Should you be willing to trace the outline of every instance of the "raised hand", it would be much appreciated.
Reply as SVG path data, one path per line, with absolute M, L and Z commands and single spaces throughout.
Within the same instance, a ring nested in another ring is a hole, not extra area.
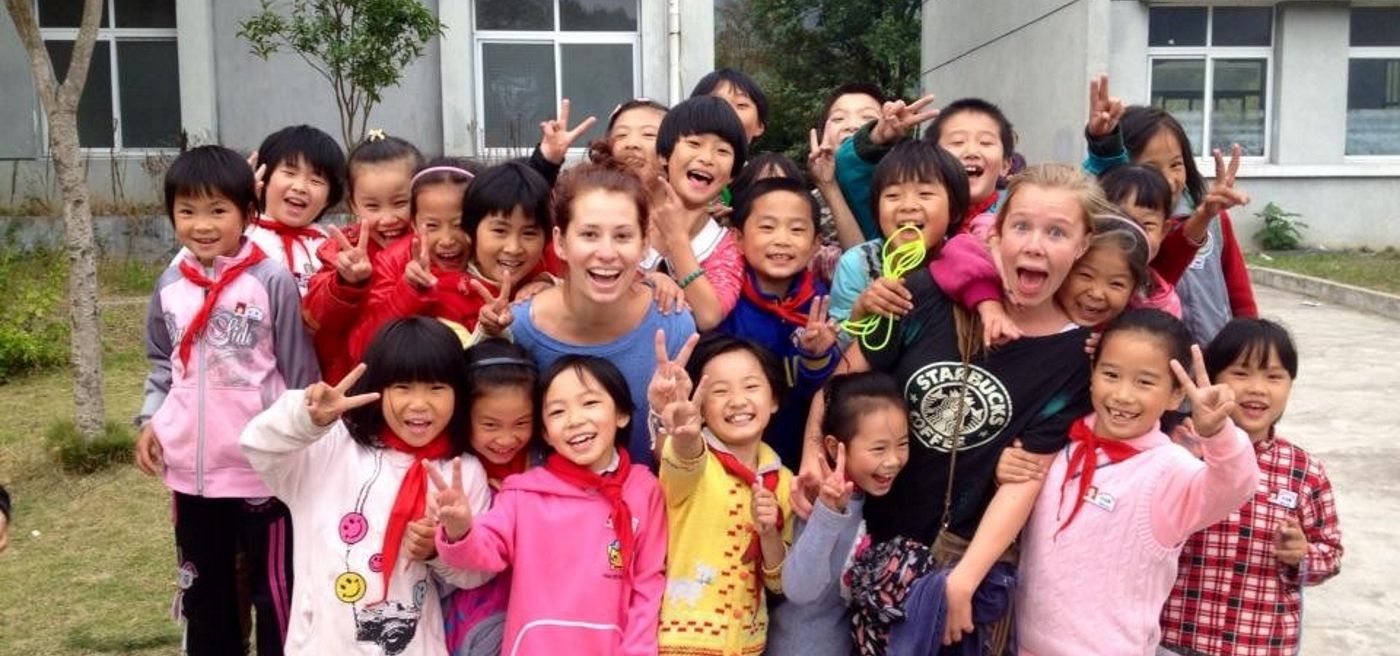
M 827 140 L 819 141 L 817 129 L 810 129 L 809 134 L 810 151 L 808 157 L 808 172 L 816 186 L 829 186 L 835 183 L 835 171 L 834 154 L 835 146 Z
M 1298 520 L 1294 517 L 1288 515 L 1275 533 L 1274 548 L 1276 558 L 1283 564 L 1295 567 L 1299 566 L 1308 551 L 1308 541 Z
M 562 164 L 569 148 L 573 143 L 596 123 L 596 118 L 592 116 L 588 117 L 572 129 L 568 128 L 570 109 L 570 103 L 569 99 L 562 99 L 560 104 L 557 118 L 541 122 L 540 127 L 541 134 L 540 149 L 542 155 L 549 161 L 557 165 Z
M 501 284 L 499 293 L 493 295 L 482 282 L 473 278 L 469 281 L 472 289 L 487 301 L 480 309 L 478 319 L 478 324 L 487 335 L 498 336 L 503 334 L 513 321 L 513 314 L 511 306 L 511 275 L 509 271 L 503 271 L 501 277 Z
M 846 447 L 844 443 L 838 443 L 835 464 L 834 468 L 828 465 L 825 457 L 820 458 L 821 474 L 821 482 L 819 496 L 820 502 L 828 508 L 843 515 L 846 511 L 847 503 L 854 491 L 854 483 L 846 479 Z
M 703 421 L 700 406 L 706 396 L 711 385 L 711 379 L 703 375 L 690 397 L 683 397 L 667 404 L 662 411 L 662 424 L 666 432 L 672 439 L 677 440 L 678 448 L 684 456 L 695 456 L 699 450 Z
M 907 105 L 902 99 L 884 103 L 880 116 L 871 132 L 871 141 L 875 144 L 891 144 L 908 134 L 916 126 L 937 117 L 939 112 L 938 108 L 924 109 L 933 103 L 934 97 L 931 93 Z
M 407 523 L 404 534 L 401 552 L 412 560 L 421 561 L 428 561 L 436 556 L 435 534 L 438 526 L 438 521 L 424 517 Z
M 666 349 L 666 339 L 664 330 L 658 328 L 654 342 L 656 368 L 647 389 L 647 399 L 649 407 L 660 415 L 670 403 L 690 398 L 692 382 L 684 368 L 699 338 L 699 334 L 692 334 L 683 345 L 674 359 L 670 358 Z
M 802 471 L 792 478 L 790 501 L 794 514 L 805 520 L 809 519 L 813 508 L 814 498 L 819 495 L 821 477 L 819 473 L 810 471 Z
M 664 256 L 670 256 L 673 248 L 690 248 L 690 227 L 686 224 L 684 204 L 672 185 L 665 178 L 659 178 L 658 186 L 666 198 L 654 204 L 650 219 L 656 237 L 651 245 Z
M 1215 179 L 1198 207 L 1197 212 L 1208 218 L 1213 218 L 1221 212 L 1251 202 L 1248 194 L 1234 187 L 1243 151 L 1239 144 L 1232 144 L 1230 161 L 1227 168 L 1221 150 L 1215 148 L 1212 153 L 1215 164 Z
M 763 487 L 760 483 L 754 483 L 753 488 L 752 511 L 755 528 L 760 537 L 777 535 L 781 512 L 777 496 L 772 492 Z
M 413 287 L 421 291 L 429 291 L 437 285 L 438 279 L 431 271 L 431 262 L 427 240 L 419 237 L 414 237 L 414 246 L 415 256 L 409 260 L 405 268 L 404 275 L 405 280 Z
M 329 230 L 339 247 L 336 257 L 335 265 L 338 275 L 343 282 L 352 285 L 358 285 L 368 280 L 372 274 L 372 263 L 367 251 L 374 227 L 374 219 L 361 219 L 358 243 L 351 245 L 348 239 L 338 227 L 330 226 Z
M 152 425 L 148 422 L 141 429 L 134 449 L 135 461 L 139 470 L 148 475 L 155 476 L 161 474 L 164 468 L 163 455 L 163 450 L 158 439 L 155 434 Z
M 1109 80 L 1108 75 L 1102 74 L 1090 80 L 1089 89 L 1089 116 L 1086 128 L 1088 135 L 1092 137 L 1102 137 L 1112 133 L 1117 127 L 1126 107 L 1120 98 L 1109 96 Z
M 1199 346 L 1192 345 L 1192 366 L 1195 378 L 1188 375 L 1182 364 L 1173 359 L 1170 365 L 1191 404 L 1192 412 L 1191 419 L 1198 434 L 1203 438 L 1210 438 L 1220 433 L 1236 406 L 1233 390 L 1225 384 L 1212 385 L 1208 375 Z
M 267 169 L 266 164 L 259 164 L 259 153 L 255 150 L 250 155 L 247 160 L 248 165 L 253 171 L 255 197 L 261 199 L 265 185 L 264 178 Z
M 802 355 L 811 358 L 821 358 L 827 355 L 835 345 L 837 340 L 837 323 L 829 317 L 830 296 L 816 296 L 811 302 L 806 326 L 797 329 L 797 346 Z
M 348 411 L 377 401 L 380 397 L 380 392 L 371 392 L 347 396 L 347 392 L 364 374 L 367 366 L 361 362 L 345 376 L 340 382 L 333 386 L 323 382 L 317 382 L 306 389 L 304 402 L 314 424 L 318 426 L 327 426 L 333 423 Z
M 432 463 L 424 461 L 423 465 L 427 472 L 435 492 L 435 500 L 438 520 L 450 541 L 457 541 L 468 532 L 472 523 L 473 516 L 468 498 L 463 488 L 460 457 L 454 457 L 451 463 L 451 484 L 447 483 Z

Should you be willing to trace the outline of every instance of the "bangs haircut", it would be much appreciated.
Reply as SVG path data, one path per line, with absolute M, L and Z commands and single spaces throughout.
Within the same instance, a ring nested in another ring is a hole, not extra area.
M 435 319 L 416 316 L 392 321 L 379 330 L 364 354 L 365 372 L 347 394 L 382 393 L 395 384 L 428 383 L 444 383 L 454 388 L 455 407 L 447 428 L 453 455 L 467 452 L 469 445 L 469 392 L 463 373 L 464 358 L 460 339 L 447 325 Z M 379 446 L 379 433 L 386 427 L 382 400 L 346 412 L 343 421 L 355 441 L 367 446 Z
M 1126 108 L 1119 123 L 1124 145 L 1131 160 L 1137 161 L 1148 144 L 1160 131 L 1165 130 L 1175 139 L 1181 152 L 1186 174 L 1185 189 L 1194 205 L 1204 197 L 1205 187 L 1203 178 L 1196 165 L 1190 140 L 1180 123 L 1166 111 L 1150 106 L 1133 105 Z
M 1231 320 L 1204 349 L 1203 356 L 1208 374 L 1212 381 L 1227 368 L 1239 362 L 1248 367 L 1263 369 L 1267 367 L 1271 353 L 1277 353 L 1279 360 L 1291 378 L 1296 380 L 1298 368 L 1298 356 L 1295 344 L 1288 330 L 1279 323 L 1265 319 L 1247 318 L 1242 317 Z
M 539 442 L 540 423 L 536 421 L 535 400 L 536 388 L 539 381 L 539 372 L 534 362 L 523 348 L 503 338 L 488 338 L 467 349 L 465 353 L 465 384 L 470 393 L 469 400 L 462 405 L 468 413 L 468 421 L 475 401 L 489 393 L 505 390 L 516 390 L 523 394 L 531 403 L 532 432 L 524 448 L 528 450 Z
M 1111 249 L 1119 253 L 1126 263 L 1133 280 L 1133 288 L 1135 292 L 1147 289 L 1151 286 L 1152 278 L 1149 268 L 1147 238 L 1141 227 L 1128 218 L 1112 215 L 1095 217 L 1093 234 L 1089 242 L 1089 250 L 1104 249 Z
M 1147 308 L 1129 309 L 1110 322 L 1104 330 L 1094 352 L 1093 361 L 1096 365 L 1104 349 L 1114 335 L 1133 332 L 1147 335 L 1156 339 L 1168 357 L 1177 361 L 1189 369 L 1192 356 L 1191 351 L 1193 339 L 1185 324 L 1180 320 L 1163 311 Z M 1171 378 L 1174 390 L 1181 386 L 1174 374 Z
M 848 95 L 865 95 L 875 100 L 877 104 L 882 106 L 887 101 L 887 97 L 882 89 L 877 84 L 857 82 L 844 84 L 838 87 L 827 96 L 824 102 L 814 126 L 818 131 L 819 135 L 823 131 L 828 120 L 833 106 L 842 97 Z
M 822 435 L 834 437 L 840 443 L 849 444 L 858 431 L 861 418 L 881 408 L 892 407 L 907 414 L 908 406 L 900 387 L 890 375 L 880 371 L 868 371 L 837 375 L 829 379 L 822 390 L 827 410 L 821 422 Z
M 625 378 L 619 369 L 609 360 L 594 356 L 567 354 L 554 361 L 541 373 L 535 396 L 536 425 L 542 429 L 544 424 L 543 407 L 547 393 L 554 380 L 565 374 L 577 375 L 582 382 L 587 380 L 586 374 L 591 377 L 614 402 L 617 413 L 630 418 L 637 409 Z M 630 420 L 627 426 L 619 427 L 614 438 L 614 449 L 626 450 L 632 431 L 636 428 Z
M 179 155 L 168 168 L 164 180 L 164 198 L 167 217 L 174 223 L 174 204 L 179 197 L 224 198 L 234 204 L 244 216 L 245 223 L 252 219 L 258 210 L 258 199 L 254 192 L 254 177 L 245 158 L 234 151 L 223 146 L 209 145 L 193 148 Z
M 732 196 L 736 199 L 744 195 L 747 189 L 760 179 L 776 176 L 801 180 L 806 180 L 805 176 L 795 162 L 783 154 L 770 151 L 764 151 L 756 155 L 748 161 L 743 171 L 738 175 L 733 177 L 729 185 Z M 769 169 L 776 169 L 776 173 L 769 175 Z
M 308 167 L 316 174 L 326 179 L 328 192 L 326 207 L 312 222 L 319 221 L 329 209 L 337 205 L 344 199 L 347 164 L 345 155 L 338 142 L 328 134 L 314 127 L 304 124 L 284 128 L 266 137 L 258 148 L 259 163 L 267 166 L 261 181 L 266 186 L 276 168 L 284 164 L 300 164 Z M 258 210 L 265 211 L 265 189 Z
M 879 217 L 879 205 L 881 194 L 886 187 L 909 182 L 939 184 L 944 188 L 947 199 L 949 219 L 946 235 L 956 235 L 970 204 L 970 185 L 963 165 L 954 155 L 935 145 L 923 141 L 907 140 L 896 145 L 876 166 L 871 183 L 872 194 L 870 199 L 872 216 Z
M 403 161 L 408 167 L 410 175 L 422 167 L 425 160 L 420 151 L 411 143 L 401 138 L 393 136 L 378 137 L 373 136 L 364 138 L 350 153 L 348 158 L 347 195 L 354 196 L 354 181 L 357 168 L 364 165 L 381 164 L 392 162 Z
M 725 100 L 707 95 L 699 95 L 685 100 L 671 109 L 662 120 L 658 133 L 657 152 L 660 157 L 669 159 L 678 141 L 685 137 L 712 134 L 729 144 L 734 153 L 734 163 L 730 173 L 731 180 L 743 171 L 747 155 L 747 138 L 737 113 Z
M 729 68 L 721 68 L 707 74 L 696 84 L 691 93 L 691 98 L 711 95 L 718 91 L 722 85 L 726 84 L 738 92 L 748 97 L 754 103 L 758 116 L 760 124 L 766 126 L 768 122 L 769 110 L 768 99 L 759 86 L 753 79 L 743 72 Z
M 712 332 L 702 335 L 694 348 L 685 368 L 691 380 L 698 385 L 705 367 L 710 361 L 724 354 L 735 352 L 748 352 L 756 358 L 765 377 L 770 385 L 775 401 L 781 401 L 787 396 L 788 388 L 785 370 L 777 357 L 764 347 L 750 340 L 718 332 Z
M 1136 206 L 1160 212 L 1164 218 L 1170 218 L 1172 213 L 1172 196 L 1170 184 L 1162 174 L 1154 168 L 1136 164 L 1115 166 L 1100 177 L 1099 182 L 1108 200 L 1118 206 L 1126 208 L 1129 202 Z
M 486 169 L 464 191 L 462 225 L 467 234 L 475 240 L 476 231 L 483 220 L 492 215 L 508 216 L 517 208 L 521 209 L 527 218 L 547 236 L 551 228 L 550 211 L 550 186 L 543 176 L 528 166 L 518 161 L 509 161 Z
M 561 234 L 566 233 L 573 216 L 572 205 L 577 198 L 588 192 L 598 190 L 626 195 L 637 208 L 639 228 L 644 237 L 649 227 L 650 196 L 636 175 L 609 165 L 589 164 L 577 165 L 562 174 L 554 190 L 552 200 L 555 225 Z
M 647 98 L 637 98 L 621 104 L 611 113 L 604 135 L 588 144 L 587 159 L 591 163 L 623 166 L 619 163 L 614 163 L 612 153 L 611 133 L 618 119 L 624 114 L 635 109 L 644 108 L 660 112 L 663 116 L 670 110 L 663 103 Z
M 439 184 L 450 184 L 460 186 L 464 195 L 468 192 L 475 177 L 482 172 L 482 168 L 478 163 L 464 158 L 440 157 L 428 162 L 418 170 L 419 172 L 441 167 L 453 167 L 467 172 L 444 170 L 433 171 L 420 176 L 416 172 L 412 182 L 410 192 L 410 217 L 416 221 L 417 209 L 417 197 L 421 190 L 429 186 Z
M 999 137 L 1002 143 L 1003 157 L 1009 162 L 1013 154 L 1016 140 L 1013 125 L 998 106 L 988 101 L 978 98 L 964 98 L 955 101 L 942 108 L 924 136 L 925 140 L 937 145 L 941 138 L 942 130 L 947 121 L 958 114 L 969 113 L 983 114 L 989 117 L 997 124 Z
M 770 177 L 758 181 L 746 189 L 738 198 L 732 218 L 734 227 L 742 231 L 756 201 L 764 196 L 772 193 L 785 192 L 796 194 L 806 201 L 812 228 L 815 232 L 818 227 L 820 207 L 803 180 L 786 177 Z

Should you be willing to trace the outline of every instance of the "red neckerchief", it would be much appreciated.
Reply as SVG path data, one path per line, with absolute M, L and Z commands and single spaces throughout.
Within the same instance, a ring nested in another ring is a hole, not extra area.
M 488 483 L 492 484 L 493 489 L 499 489 L 501 484 L 507 476 L 522 473 L 527 469 L 528 461 L 528 448 L 522 448 L 509 462 L 502 464 L 496 464 L 483 457 L 479 459 L 488 478 Z
M 583 490 L 597 490 L 611 505 L 610 520 L 619 543 L 624 583 L 629 592 L 632 586 L 632 562 L 635 546 L 635 535 L 632 528 L 632 514 L 623 497 L 623 488 L 630 472 L 631 461 L 626 449 L 615 449 L 619 459 L 616 471 L 609 474 L 599 474 L 570 461 L 558 453 L 550 453 L 543 466 L 560 479 Z
M 996 202 L 1000 198 L 1001 190 L 994 190 L 986 199 L 974 206 L 970 206 L 964 216 L 963 227 L 969 225 L 970 221 L 980 215 L 988 211 Z
M 748 490 L 761 480 L 763 488 L 775 494 L 779 480 L 779 468 L 774 468 L 761 474 L 757 474 L 742 463 L 730 452 L 717 448 L 711 444 L 706 446 L 727 473 L 743 482 Z M 760 603 L 764 587 L 763 564 L 760 539 L 756 530 L 751 536 L 751 540 L 742 557 L 741 562 L 754 562 L 756 587 Z M 780 533 L 783 528 L 783 515 L 779 513 L 777 528 Z
M 1069 432 L 1071 451 L 1065 477 L 1061 485 L 1061 504 L 1067 486 L 1071 478 L 1078 474 L 1079 478 L 1078 488 L 1073 508 L 1069 516 L 1057 530 L 1055 536 L 1069 526 L 1084 503 L 1098 465 L 1097 451 L 1102 450 L 1111 463 L 1122 462 L 1141 452 L 1138 448 L 1124 441 L 1111 439 L 1100 439 L 1084 418 L 1080 418 L 1073 423 Z
M 179 355 L 183 366 L 187 368 L 192 347 L 195 341 L 201 337 L 207 325 L 213 310 L 223 289 L 248 269 L 265 259 L 265 253 L 254 243 L 247 257 L 227 267 L 219 276 L 217 280 L 212 280 L 205 276 L 203 271 L 183 259 L 179 263 L 178 268 L 183 277 L 191 283 L 206 290 L 204 302 L 184 332 L 179 345 Z
M 381 551 L 383 559 L 383 580 L 384 598 L 387 599 L 392 574 L 397 566 L 397 558 L 404 533 L 408 523 L 424 516 L 426 505 L 427 475 L 422 464 L 424 460 L 443 459 L 451 455 L 451 443 L 446 434 L 440 434 L 422 446 L 412 446 L 385 427 L 379 435 L 381 442 L 388 448 L 411 455 L 413 461 L 399 487 L 389 518 Z
M 299 244 L 309 257 L 313 252 L 305 243 L 305 239 L 317 239 L 324 238 L 324 233 L 308 227 L 297 227 L 286 225 L 274 220 L 267 220 L 259 217 L 254 219 L 255 225 L 272 231 L 280 238 L 283 246 L 285 262 L 289 270 L 295 273 L 293 245 Z
M 742 280 L 742 296 L 765 312 L 779 317 L 785 321 L 799 327 L 805 327 L 808 322 L 807 312 L 800 309 L 815 296 L 814 276 L 810 270 L 803 270 L 787 297 L 775 299 L 757 288 L 755 272 L 750 268 Z

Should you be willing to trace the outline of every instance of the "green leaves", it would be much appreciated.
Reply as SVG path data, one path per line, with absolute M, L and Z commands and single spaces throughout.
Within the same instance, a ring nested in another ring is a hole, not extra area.
M 1254 235 L 1265 250 L 1295 250 L 1300 247 L 1302 239 L 1301 228 L 1306 228 L 1307 224 L 1301 221 L 1296 220 L 1301 214 L 1286 211 L 1270 201 L 1264 208 L 1254 215 L 1264 220 L 1264 227 Z

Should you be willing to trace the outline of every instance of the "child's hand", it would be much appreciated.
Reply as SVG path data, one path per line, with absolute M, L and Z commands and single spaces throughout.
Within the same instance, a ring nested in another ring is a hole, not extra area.
M 511 275 L 508 270 L 501 273 L 501 283 L 499 293 L 493 295 L 482 282 L 474 278 L 470 279 L 469 284 L 475 292 L 488 301 L 480 308 L 478 316 L 478 324 L 487 335 L 494 336 L 501 336 L 513 321 L 513 313 L 511 305 Z
M 380 397 L 379 392 L 370 392 L 347 397 L 346 393 L 365 372 L 367 366 L 361 362 L 338 383 L 332 386 L 324 382 L 317 382 L 306 388 L 304 402 L 314 424 L 323 427 L 332 424 L 348 411 L 377 401 Z
M 147 422 L 141 429 L 134 448 L 135 463 L 140 471 L 151 476 L 159 476 L 164 470 L 163 450 L 151 424 Z
M 1215 218 L 1221 212 L 1250 202 L 1249 194 L 1234 188 L 1236 176 L 1239 168 L 1242 150 L 1239 144 L 1232 144 L 1230 161 L 1227 168 L 1220 149 L 1214 149 L 1212 153 L 1215 164 L 1215 180 L 1200 203 L 1196 211 L 1197 218 L 1207 220 Z
M 773 492 L 769 491 L 759 483 L 755 483 L 753 487 L 753 494 L 752 505 L 753 519 L 757 533 L 761 536 L 776 536 L 778 532 L 778 524 L 781 513 L 777 496 Z
M 450 486 L 432 464 L 424 460 L 423 465 L 428 473 L 435 492 L 435 499 L 438 519 L 448 539 L 455 542 L 467 533 L 470 529 L 473 517 L 471 508 L 463 488 L 460 457 L 454 457 L 451 463 L 452 478 Z
M 1089 89 L 1089 118 L 1086 128 L 1087 134 L 1091 137 L 1097 138 L 1111 134 L 1117 127 L 1125 109 L 1124 105 L 1121 99 L 1109 96 L 1109 80 L 1108 75 L 1102 74 L 1090 80 Z
M 858 296 L 853 306 L 851 316 L 853 320 L 872 314 L 902 317 L 913 308 L 912 295 L 901 280 L 881 277 L 873 281 L 869 287 Z
M 923 110 L 934 101 L 934 96 L 930 94 L 908 104 L 901 100 L 884 103 L 880 116 L 870 135 L 872 143 L 879 145 L 891 144 L 907 135 L 915 126 L 933 119 L 938 115 L 939 109 Z
M 674 312 L 679 312 L 685 308 L 684 293 L 674 279 L 668 275 L 657 271 L 650 271 L 645 274 L 645 278 L 652 288 L 659 311 L 663 314 L 670 314 Z
M 971 633 L 975 628 L 972 618 L 971 598 L 980 582 L 965 582 L 959 568 L 954 567 L 953 571 L 948 576 L 945 591 L 947 603 L 944 634 L 942 638 L 942 645 L 950 645 L 960 641 L 967 634 Z
M 657 329 L 654 342 L 656 367 L 647 389 L 647 399 L 649 407 L 659 414 L 671 403 L 690 398 L 692 381 L 684 368 L 699 338 L 699 334 L 692 334 L 682 346 L 675 359 L 671 359 L 666 350 L 665 330 Z
M 845 475 L 846 465 L 846 451 L 845 444 L 838 442 L 835 467 L 829 466 L 824 455 L 820 460 L 822 472 L 822 478 L 819 496 L 819 501 L 829 509 L 841 514 L 846 512 L 847 503 L 854 491 L 854 483 L 847 480 Z
M 259 153 L 255 149 L 250 155 L 247 160 L 248 165 L 253 171 L 255 197 L 261 199 L 265 185 L 264 180 L 264 176 L 266 172 L 266 164 L 259 164 Z
M 662 424 L 667 434 L 681 443 L 689 445 L 698 445 L 703 424 L 700 407 L 711 385 L 711 379 L 703 375 L 689 398 L 681 398 L 670 402 L 662 410 Z
M 542 292 L 555 286 L 553 280 L 543 279 L 538 279 L 523 285 L 514 293 L 514 302 L 519 302 L 527 300 Z
M 1043 480 L 1044 473 L 1041 461 L 1023 449 L 1021 441 L 1016 438 L 1011 446 L 1005 448 L 998 460 L 996 468 L 996 482 L 1000 485 L 1019 483 L 1035 480 Z
M 367 252 L 374 225 L 373 219 L 363 219 L 360 223 L 359 241 L 353 247 L 342 231 L 336 226 L 329 226 L 330 234 L 339 246 L 335 263 L 337 274 L 344 283 L 351 285 L 358 285 L 368 280 L 372 274 L 372 264 Z
M 676 248 L 690 248 L 690 228 L 685 221 L 685 211 L 683 202 L 669 182 L 664 178 L 659 178 L 658 185 L 666 197 L 653 205 L 650 226 L 654 231 L 652 247 L 664 256 L 670 257 Z
M 1085 343 L 1085 350 L 1086 354 L 1093 356 L 1096 351 L 1102 336 L 1102 330 L 1093 330 L 1090 334 Z
M 1007 314 L 1003 304 L 996 300 L 989 300 L 981 303 L 976 308 L 983 323 L 984 345 L 988 347 L 998 346 L 1020 338 L 1023 334 Z
M 1308 547 L 1308 541 L 1296 517 L 1288 516 L 1275 534 L 1274 546 L 1275 556 L 1281 563 L 1294 567 L 1298 567 L 1307 553 Z
M 821 483 L 821 478 L 819 474 L 808 471 L 804 471 L 792 478 L 790 501 L 794 514 L 804 520 L 808 520 L 814 507 L 812 502 L 819 494 Z
M 436 557 L 435 535 L 438 523 L 434 520 L 424 517 L 407 524 L 403 539 L 402 553 L 412 560 L 421 561 L 427 561 Z
M 1170 365 L 1179 382 L 1185 390 L 1192 409 L 1192 421 L 1197 432 L 1204 438 L 1212 437 L 1220 433 L 1236 406 L 1232 388 L 1225 384 L 1212 385 L 1205 367 L 1199 345 L 1192 345 L 1192 363 L 1195 376 L 1194 382 L 1181 364 L 1173 359 Z
M 431 273 L 431 262 L 427 241 L 418 237 L 414 237 L 414 248 L 416 255 L 406 265 L 404 273 L 405 280 L 414 288 L 425 292 L 434 288 L 437 284 L 437 277 Z
M 711 217 L 718 221 L 722 220 L 732 215 L 734 208 L 725 204 L 720 198 L 716 198 L 707 206 L 707 211 Z
M 837 327 L 835 321 L 829 318 L 830 296 L 816 296 L 811 302 L 806 326 L 796 330 L 797 348 L 804 357 L 811 359 L 818 359 L 826 357 L 837 342 Z
M 829 187 L 835 183 L 834 144 L 829 143 L 829 140 L 819 142 L 817 129 L 811 129 L 809 133 L 810 150 L 808 158 L 808 173 L 817 187 Z
M 595 117 L 589 116 L 573 129 L 568 128 L 570 105 L 569 99 L 563 99 L 560 104 L 557 119 L 540 122 L 541 139 L 539 148 L 545 159 L 556 165 L 562 164 L 567 154 L 567 150 L 577 139 L 591 128 L 596 121 Z

